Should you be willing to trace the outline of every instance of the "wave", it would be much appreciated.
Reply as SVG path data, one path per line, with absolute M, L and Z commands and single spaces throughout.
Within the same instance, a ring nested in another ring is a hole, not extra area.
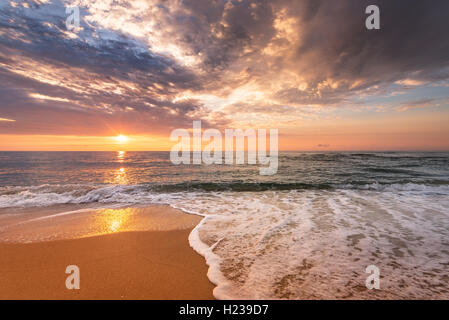
M 374 263 L 389 276 L 388 281 L 389 290 L 378 292 L 377 299 L 419 298 L 429 296 L 447 298 L 447 290 L 433 290 L 429 283 L 437 283 L 448 276 L 445 257 L 440 256 L 428 264 L 430 254 L 447 247 L 447 207 L 449 198 L 445 196 L 429 197 L 423 193 L 381 192 L 369 190 L 306 190 L 303 192 L 221 193 L 206 197 L 204 193 L 171 204 L 187 212 L 206 216 L 189 236 L 190 245 L 205 258 L 209 266 L 208 278 L 217 286 L 214 290 L 214 296 L 219 299 L 312 299 L 373 298 L 372 292 L 360 290 L 360 284 L 364 284 L 364 274 L 366 266 Z M 427 188 L 419 185 L 391 186 L 400 190 L 414 190 Z M 411 279 L 408 286 L 414 290 L 404 291 L 402 283 Z
M 415 192 L 427 194 L 449 194 L 449 182 L 445 180 L 435 180 L 422 183 L 416 183 L 405 181 L 391 184 L 350 182 L 345 184 L 338 184 L 334 185 L 328 184 L 286 183 L 246 183 L 240 182 L 218 183 L 206 182 L 155 185 L 151 184 L 125 185 L 93 185 L 87 184 L 51 185 L 47 184 L 43 185 L 26 187 L 0 187 L 0 208 L 17 207 L 49 206 L 59 204 L 109 203 L 133 203 L 140 204 L 163 203 L 170 199 L 180 197 L 185 194 L 204 193 L 233 193 L 279 191 L 284 192 L 314 190 L 320 191 L 345 190 L 359 190 L 383 192 Z
M 249 183 L 251 182 L 222 182 L 218 183 L 208 182 L 200 182 L 198 183 L 188 183 L 176 184 L 158 185 L 151 188 L 153 191 L 168 192 L 193 191 L 202 191 L 217 192 L 224 191 L 247 192 L 256 192 L 274 190 L 280 191 L 285 190 L 321 189 L 332 189 L 332 185 L 328 184 L 291 183 L 260 182 Z
M 389 290 L 380 290 L 375 298 L 448 298 L 447 287 L 437 287 L 449 276 L 446 264 L 447 260 L 449 230 L 447 226 L 449 185 L 407 183 L 389 184 L 374 183 L 361 185 L 351 184 L 322 189 L 307 185 L 293 184 L 297 189 L 266 190 L 262 192 L 239 192 L 230 190 L 206 192 L 191 188 L 202 184 L 192 182 L 188 184 L 170 185 L 183 192 L 167 192 L 168 185 L 44 185 L 29 187 L 0 187 L 0 207 L 96 202 L 108 207 L 114 203 L 131 204 L 166 204 L 192 214 L 197 214 L 205 217 L 189 236 L 190 245 L 199 253 L 205 257 L 210 268 L 208 274 L 210 280 L 218 286 L 214 290 L 214 296 L 219 299 L 333 299 L 351 296 L 355 298 L 373 298 L 373 292 L 360 291 L 360 284 L 364 285 L 365 266 L 375 263 L 388 277 Z M 408 280 L 409 290 L 403 290 L 403 282 Z M 442 254 L 435 257 L 435 251 Z
M 416 176 L 420 175 L 420 173 L 416 171 L 404 169 L 392 168 L 366 168 L 368 169 L 364 169 L 368 172 L 378 173 L 393 174 L 404 174 Z
M 414 192 L 426 194 L 432 193 L 439 194 L 449 194 L 449 186 L 448 182 L 438 181 L 440 182 L 428 183 L 414 183 L 408 182 L 402 183 L 384 184 L 380 183 L 362 184 L 355 186 L 351 184 L 344 185 L 340 185 L 340 189 L 359 190 L 364 190 L 384 192 Z

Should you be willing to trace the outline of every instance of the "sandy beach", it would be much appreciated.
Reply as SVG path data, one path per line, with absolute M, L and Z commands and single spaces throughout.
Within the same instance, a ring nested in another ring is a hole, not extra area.
M 37 220 L 15 223 L 1 233 L 15 234 L 20 230 L 22 238 L 32 239 L 33 243 L 18 243 L 13 241 L 0 243 L 0 299 L 213 299 L 212 292 L 214 287 L 207 277 L 207 266 L 204 259 L 189 246 L 188 236 L 192 229 L 202 218 L 189 215 L 165 206 L 155 206 L 143 208 L 121 209 L 109 211 L 99 210 L 77 214 L 70 214 Z M 65 272 L 67 265 L 77 265 L 80 270 L 80 290 L 68 290 L 64 284 L 68 276 Z M 55 240 L 34 242 L 43 230 L 48 235 L 53 227 L 56 230 L 67 229 L 77 235 L 77 239 L 58 239 L 61 235 L 65 237 L 70 236 L 70 232 L 59 232 Z M 110 228 L 105 227 L 105 221 L 110 222 Z M 144 224 L 147 230 L 142 231 Z M 97 218 L 106 216 L 103 220 Z M 121 222 L 116 217 L 122 217 Z M 83 230 L 89 230 L 83 235 Z

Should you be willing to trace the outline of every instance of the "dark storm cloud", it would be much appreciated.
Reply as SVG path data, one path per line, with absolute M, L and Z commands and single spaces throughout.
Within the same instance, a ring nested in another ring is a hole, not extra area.
M 338 102 L 352 93 L 375 86 L 384 87 L 398 80 L 407 78 L 429 82 L 449 78 L 449 38 L 443 35 L 449 30 L 449 20 L 446 15 L 449 10 L 449 1 L 435 1 L 431 3 L 419 0 L 407 1 L 390 0 L 380 1 L 335 1 L 308 0 L 304 1 L 279 1 L 273 6 L 280 10 L 285 7 L 289 15 L 298 17 L 299 22 L 298 30 L 302 39 L 291 48 L 296 53 L 289 59 L 280 58 L 279 68 L 288 68 L 304 75 L 309 88 L 304 92 L 291 87 L 281 90 L 276 94 L 281 100 L 292 103 L 296 101 L 300 103 L 319 102 L 330 104 Z M 365 8 L 372 4 L 378 5 L 381 12 L 381 30 L 366 30 L 365 25 Z M 335 83 L 333 88 L 325 82 Z
M 255 81 L 268 90 L 272 90 L 272 82 L 283 83 L 286 73 L 296 73 L 306 85 L 307 89 L 298 90 L 300 83 L 285 85 L 275 91 L 274 97 L 285 103 L 300 104 L 335 104 L 343 102 L 350 95 L 377 86 L 379 93 L 397 80 L 411 79 L 428 83 L 449 78 L 449 38 L 444 35 L 449 29 L 447 14 L 449 10 L 449 2 L 442 0 L 428 2 L 420 0 L 403 1 L 397 0 L 326 1 L 322 0 L 281 0 L 273 1 L 183 1 L 184 18 L 168 19 L 180 28 L 175 28 L 180 43 L 201 55 L 204 69 L 219 69 L 209 80 L 218 88 L 222 82 L 233 87 L 240 85 L 242 80 L 239 73 L 246 73 L 245 81 Z M 367 30 L 365 26 L 366 6 L 379 5 L 381 13 L 381 30 Z M 266 55 L 264 49 L 274 47 L 274 53 Z M 294 19 L 290 25 L 282 27 L 289 19 Z M 235 81 L 224 71 L 230 71 Z M 286 30 L 291 33 L 290 37 L 285 35 Z
M 325 70 L 325 74 L 337 78 L 368 78 L 372 80 L 396 80 L 400 78 L 406 73 L 416 73 L 416 77 L 423 75 L 430 77 L 434 74 L 435 78 L 448 77 L 448 70 L 442 72 L 441 68 L 448 67 L 449 57 L 449 38 L 442 35 L 449 30 L 449 20 L 446 15 L 449 10 L 449 1 L 433 1 L 431 5 L 425 1 L 418 0 L 406 1 L 390 0 L 378 1 L 330 1 L 312 0 L 295 2 L 299 7 L 295 11 L 301 18 L 301 12 L 304 12 L 304 38 L 297 48 L 297 56 L 298 60 L 310 53 L 315 54 L 314 60 L 318 64 L 314 67 Z M 379 6 L 381 13 L 381 30 L 367 30 L 364 26 L 366 15 L 363 10 L 370 4 L 375 4 Z

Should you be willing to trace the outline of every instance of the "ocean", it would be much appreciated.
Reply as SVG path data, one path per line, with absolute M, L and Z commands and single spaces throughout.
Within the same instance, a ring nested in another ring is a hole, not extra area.
M 208 276 L 217 286 L 214 293 L 217 298 L 274 299 L 420 299 L 449 299 L 449 152 L 280 152 L 278 174 L 271 176 L 259 176 L 259 165 L 172 165 L 168 152 L 0 152 L 0 241 L 7 226 L 1 216 L 21 215 L 21 209 L 30 214 L 33 208 L 53 208 L 61 205 L 88 208 L 165 204 L 192 214 L 204 216 L 203 221 L 190 233 L 190 245 L 205 258 L 210 267 Z M 366 267 L 375 265 L 380 271 L 380 290 L 368 290 L 365 285 Z M 33 241 L 25 237 L 19 240 L 25 242 Z M 78 214 L 76 209 L 66 214 Z

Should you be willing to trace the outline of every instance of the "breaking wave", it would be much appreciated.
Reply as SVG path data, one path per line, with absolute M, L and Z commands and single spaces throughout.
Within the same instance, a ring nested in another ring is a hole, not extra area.
M 449 183 L 445 181 L 433 181 L 432 183 L 420 184 L 410 182 L 389 184 L 376 183 L 366 184 L 343 184 L 334 186 L 329 184 L 314 184 L 292 183 L 281 184 L 273 183 L 191 183 L 160 185 L 148 185 L 144 184 L 136 185 L 81 185 L 77 184 L 65 185 L 45 185 L 26 187 L 0 187 L 0 208 L 17 207 L 48 206 L 60 204 L 105 203 L 137 203 L 142 204 L 161 203 L 167 198 L 175 197 L 180 194 L 200 192 L 259 192 L 272 191 L 339 190 L 368 190 L 386 192 L 415 192 L 427 194 L 449 194 Z

